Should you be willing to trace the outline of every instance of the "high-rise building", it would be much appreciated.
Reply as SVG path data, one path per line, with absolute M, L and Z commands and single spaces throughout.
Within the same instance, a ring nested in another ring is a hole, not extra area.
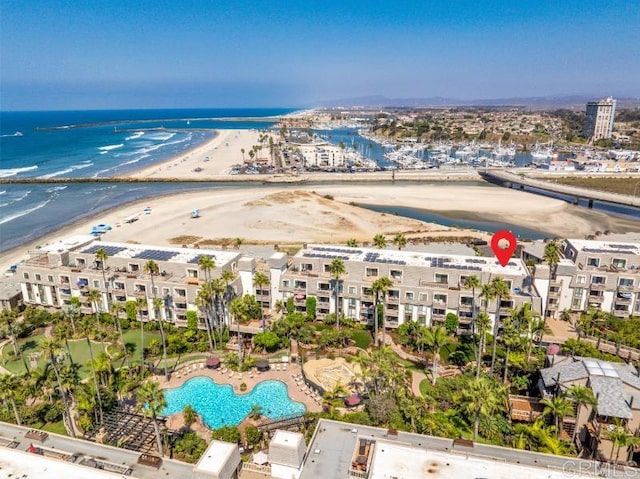
M 588 102 L 586 108 L 586 114 L 585 135 L 589 137 L 594 141 L 601 139 L 607 139 L 611 138 L 615 113 L 616 101 L 611 97 L 596 101 Z

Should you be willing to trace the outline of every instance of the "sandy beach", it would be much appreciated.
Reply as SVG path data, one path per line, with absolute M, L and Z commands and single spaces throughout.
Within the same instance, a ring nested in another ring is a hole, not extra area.
M 130 242 L 157 245 L 219 244 L 225 239 L 229 243 L 236 237 L 252 243 L 298 244 L 304 242 L 344 243 L 350 238 L 370 242 L 376 233 L 393 234 L 401 231 L 409 237 L 449 236 L 453 238 L 462 236 L 489 237 L 486 233 L 452 228 L 393 215 L 379 213 L 355 206 L 355 203 L 420 208 L 454 215 L 506 222 L 536 229 L 543 225 L 545 230 L 555 231 L 558 236 L 580 238 L 597 230 L 619 232 L 640 231 L 640 222 L 615 218 L 602 213 L 573 206 L 561 201 L 505 188 L 446 183 L 442 184 L 403 184 L 389 185 L 369 184 L 270 186 L 240 186 L 223 189 L 219 188 L 146 199 L 112 209 L 64 228 L 46 238 L 4 253 L 0 265 L 4 270 L 24 257 L 27 250 L 76 234 L 88 234 L 95 223 L 106 223 L 114 228 L 103 236 L 105 241 Z M 200 217 L 192 220 L 190 213 L 195 208 L 199 209 Z M 133 223 L 125 223 L 124 218 L 136 216 L 140 219 Z M 152 208 L 149 214 L 142 213 L 145 207 Z
M 167 178 L 196 179 L 221 175 L 228 175 L 232 165 L 243 163 L 243 156 L 241 150 L 245 149 L 245 158 L 249 158 L 248 153 L 252 146 L 258 144 L 259 131 L 254 129 L 248 130 L 225 129 L 216 131 L 216 136 L 207 142 L 168 160 L 153 165 L 129 174 L 128 177 L 139 178 Z

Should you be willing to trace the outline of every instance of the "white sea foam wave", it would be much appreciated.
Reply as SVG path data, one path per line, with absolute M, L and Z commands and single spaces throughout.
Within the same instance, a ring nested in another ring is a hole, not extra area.
M 124 143 L 119 143 L 121 144 L 108 145 L 97 148 L 102 152 L 101 154 L 107 153 L 109 151 L 120 148 L 124 146 Z
M 164 141 L 168 140 L 172 138 L 177 134 L 172 132 L 171 132 L 168 132 L 164 133 L 153 133 L 146 135 L 145 139 Z
M 0 195 L 3 195 L 7 193 L 6 190 L 2 190 L 1 192 L 0 190 Z
M 59 191 L 61 191 L 69 187 L 66 185 L 64 186 L 57 186 L 44 190 L 48 193 L 53 193 Z
M 17 174 L 25 172 L 32 171 L 38 168 L 37 164 L 32 166 L 20 168 L 4 169 L 0 169 L 0 178 L 8 177 L 17 175 Z
M 52 199 L 49 199 L 31 208 L 26 209 L 0 218 L 0 225 L 8 222 L 31 213 L 46 206 Z
M 49 174 L 40 176 L 39 178 L 44 179 L 51 178 L 72 172 L 76 170 L 83 169 L 94 165 L 91 161 L 88 163 L 83 163 L 71 166 L 62 170 L 57 171 Z
M 145 134 L 144 132 L 139 131 L 137 132 L 136 132 L 130 136 L 126 137 L 125 140 L 130 141 L 128 140 L 133 140 L 139 138 Z

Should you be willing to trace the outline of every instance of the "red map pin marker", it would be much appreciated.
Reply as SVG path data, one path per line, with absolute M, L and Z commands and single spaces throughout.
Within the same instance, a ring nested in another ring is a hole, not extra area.
M 507 265 L 517 245 L 516 237 L 510 231 L 504 230 L 500 230 L 494 234 L 491 240 L 491 247 L 499 262 L 503 267 Z

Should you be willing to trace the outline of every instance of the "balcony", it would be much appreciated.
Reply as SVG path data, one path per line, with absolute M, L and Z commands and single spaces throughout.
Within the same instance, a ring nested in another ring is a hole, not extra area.
M 604 296 L 602 295 L 589 295 L 587 299 L 588 299 L 588 302 L 593 303 L 602 303 L 604 299 Z
M 560 294 L 560 290 L 558 289 L 552 288 L 551 290 L 550 288 L 549 295 L 551 297 L 558 297 Z
M 134 297 L 135 296 L 143 297 L 146 296 L 146 290 L 134 290 L 133 293 Z
M 593 291 L 604 291 L 606 288 L 606 283 L 591 283 L 590 285 L 590 289 Z
M 387 303 L 390 303 L 395 304 L 399 303 L 400 299 L 400 297 L 398 296 L 388 296 L 387 299 Z
M 626 309 L 614 309 L 613 314 L 617 317 L 622 317 L 624 318 L 629 316 L 630 314 L 630 312 Z
M 419 283 L 420 286 L 436 288 L 443 289 L 449 289 L 449 284 L 446 282 L 432 282 L 424 280 L 420 280 Z
M 462 303 L 459 306 L 459 311 L 472 312 L 473 308 L 473 306 L 472 304 Z
M 632 285 L 619 285 L 618 287 L 618 291 L 621 292 L 633 292 L 634 288 L 634 286 Z
M 616 304 L 624 304 L 626 305 L 631 304 L 632 298 L 631 296 L 626 297 L 618 295 L 616 297 Z

